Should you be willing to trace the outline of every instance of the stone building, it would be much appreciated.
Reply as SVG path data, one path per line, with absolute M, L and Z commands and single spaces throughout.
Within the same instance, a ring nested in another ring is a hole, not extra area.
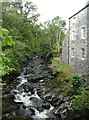
M 68 35 L 65 39 L 63 43 L 62 50 L 62 59 L 64 63 L 67 63 L 74 68 L 75 72 L 79 74 L 79 75 L 83 75 L 84 74 L 89 73 L 89 0 L 87 0 L 84 8 L 83 8 L 79 11 L 73 15 L 69 18 L 69 31 Z

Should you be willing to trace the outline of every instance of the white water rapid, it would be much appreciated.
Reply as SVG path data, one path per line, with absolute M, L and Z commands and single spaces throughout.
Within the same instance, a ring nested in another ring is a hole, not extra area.
M 28 92 L 30 91 L 26 92 L 24 90 L 23 86 L 26 82 L 28 85 L 28 79 L 27 81 L 26 74 L 25 76 L 23 72 L 19 77 L 20 81 L 21 82 L 17 85 L 16 89 L 13 89 L 12 91 L 12 95 L 13 93 L 15 97 L 14 102 L 19 103 L 17 104 L 21 104 L 19 111 L 19 114 L 24 116 L 25 115 L 32 116 L 30 117 L 34 119 L 32 120 L 41 120 L 43 117 L 44 119 L 45 120 L 54 114 L 51 113 L 52 109 L 53 111 L 53 106 L 49 104 L 50 107 L 46 109 L 42 107 L 44 106 L 42 106 L 43 104 L 43 100 L 37 95 L 37 91 L 35 90 L 34 89 L 34 93 Z

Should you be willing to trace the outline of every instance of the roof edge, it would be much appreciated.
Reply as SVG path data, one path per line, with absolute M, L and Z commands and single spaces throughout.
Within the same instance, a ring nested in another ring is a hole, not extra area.
M 70 17 L 68 18 L 70 19 L 82 11 L 88 7 L 89 7 L 89 2 L 87 5 L 80 10 Z

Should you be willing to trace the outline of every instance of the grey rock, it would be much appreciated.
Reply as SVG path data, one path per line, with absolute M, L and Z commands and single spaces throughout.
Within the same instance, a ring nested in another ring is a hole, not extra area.
M 50 103 L 46 102 L 42 104 L 42 107 L 45 109 L 49 109 L 50 107 Z
M 25 92 L 30 92 L 28 91 L 33 92 L 34 91 L 33 86 L 29 83 L 24 83 L 22 86 Z
M 45 99 L 45 100 L 51 102 L 52 100 L 52 93 L 50 93 L 52 92 L 48 93 L 42 97 Z

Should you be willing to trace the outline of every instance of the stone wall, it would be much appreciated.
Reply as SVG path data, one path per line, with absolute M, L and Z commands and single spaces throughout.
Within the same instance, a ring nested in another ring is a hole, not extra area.
M 72 67 L 74 68 L 75 72 L 76 73 L 80 75 L 82 75 L 88 73 L 89 73 L 89 6 L 86 7 L 80 11 L 70 18 L 69 19 L 69 33 L 67 37 L 65 39 L 62 46 L 62 59 L 63 63 L 67 63 Z M 85 32 L 85 36 L 83 39 L 83 34 Z
M 63 42 L 62 47 L 62 57 L 61 60 L 62 58 L 62 63 L 68 64 L 68 36 L 66 36 Z
M 86 73 L 87 71 L 87 9 L 84 9 L 84 10 L 80 12 L 69 20 L 70 26 L 69 41 L 69 65 L 71 65 L 74 69 L 76 73 L 81 74 Z M 85 37 L 83 40 L 82 37 L 82 27 L 85 27 Z M 82 48 L 84 51 L 84 58 L 82 58 Z M 73 48 L 74 50 L 74 51 L 72 50 Z
M 87 64 L 88 66 L 87 71 L 88 75 L 87 79 L 88 85 L 89 83 L 89 6 L 87 9 Z

